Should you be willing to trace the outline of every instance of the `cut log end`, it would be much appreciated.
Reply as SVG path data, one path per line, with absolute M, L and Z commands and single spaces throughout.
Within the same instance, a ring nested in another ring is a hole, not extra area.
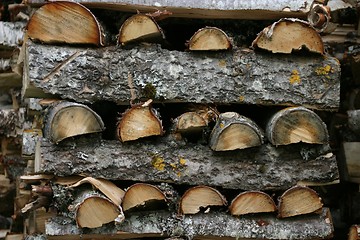
M 348 239 L 349 240 L 359 240 L 360 238 L 360 225 L 352 225 L 349 230 Z
M 119 32 L 118 43 L 122 45 L 132 42 L 150 41 L 151 42 L 164 39 L 163 32 L 156 22 L 151 16 L 144 14 L 137 14 L 132 16 L 125 21 L 121 27 Z
M 308 23 L 297 19 L 281 19 L 281 20 L 264 29 L 253 42 L 252 45 L 253 47 L 263 49 L 275 53 L 292 53 L 293 51 L 297 51 L 305 49 L 311 52 L 320 54 L 324 54 L 324 45 L 320 36 L 315 29 L 311 27 Z
M 27 28 L 27 34 L 31 39 L 46 43 L 56 43 L 79 44 L 90 44 L 99 46 L 104 44 L 103 41 L 103 34 L 100 26 L 97 20 L 89 10 L 80 4 L 73 2 L 59 1 L 61 2 L 49 2 L 38 9 L 30 19 Z
M 296 186 L 286 190 L 283 194 L 279 199 L 278 210 L 278 217 L 283 218 L 312 213 L 316 212 L 322 208 L 323 204 L 321 199 L 315 191 L 307 187 L 301 186 Z
M 194 51 L 208 51 L 227 50 L 232 48 L 232 45 L 230 40 L 226 33 L 220 29 L 215 27 L 206 27 L 198 30 L 191 38 L 188 43 L 188 46 L 189 50 Z
M 177 132 L 183 133 L 184 132 L 188 132 L 199 131 L 203 129 L 207 126 L 207 123 L 204 118 L 195 112 L 186 112 L 177 118 L 176 131 Z
M 197 186 L 187 190 L 183 195 L 180 201 L 179 208 L 179 212 L 182 214 L 195 214 L 199 212 L 203 209 L 206 209 L 205 212 L 209 211 L 208 207 L 215 206 L 226 206 L 227 202 L 224 196 L 219 192 L 215 189 L 207 186 Z
M 229 207 L 230 213 L 233 215 L 243 215 L 248 214 L 255 213 L 276 212 L 277 208 L 272 198 L 267 194 L 263 192 L 257 191 L 247 191 L 249 192 L 244 192 L 240 194 L 236 197 L 234 199 Z
M 234 112 L 228 112 L 226 113 L 220 114 L 217 122 L 211 134 L 210 145 L 211 149 L 215 151 L 225 151 L 238 149 L 242 149 L 257 146 L 263 144 L 263 135 L 262 131 L 252 120 L 238 114 Z
M 301 142 L 313 144 L 323 144 L 328 143 L 329 139 L 328 133 L 326 125 L 316 113 L 310 110 L 303 107 L 289 107 L 291 108 L 286 108 L 276 113 L 269 121 L 267 127 L 267 136 L 270 142 L 275 145 L 286 145 Z

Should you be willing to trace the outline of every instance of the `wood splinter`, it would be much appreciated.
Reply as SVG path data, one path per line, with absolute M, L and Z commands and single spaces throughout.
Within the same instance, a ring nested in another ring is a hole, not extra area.
M 215 189 L 211 187 L 205 186 L 196 186 L 189 189 L 185 192 L 180 200 L 179 209 L 179 214 L 196 214 L 202 210 L 206 210 L 203 212 L 207 213 L 210 209 L 209 207 L 214 206 L 226 206 L 227 202 L 224 196 L 220 192 Z
M 48 111 L 45 119 L 44 136 L 52 141 L 52 142 L 57 143 L 67 138 L 75 136 L 80 135 L 98 132 L 102 132 L 105 128 L 104 124 L 100 116 L 86 105 L 70 102 L 62 101 L 54 104 Z
M 259 191 L 248 191 L 241 193 L 233 199 L 229 208 L 231 214 L 236 216 L 241 215 L 256 213 L 274 212 L 278 209 L 277 208 L 272 198 L 267 194 L 263 192 Z
M 256 48 L 267 50 L 274 53 L 286 53 L 288 54 L 294 51 L 299 51 L 305 49 L 309 50 L 308 51 L 320 54 L 324 54 L 324 46 L 323 42 L 319 33 L 306 22 L 298 19 L 290 18 L 284 18 L 263 29 L 258 35 L 256 39 L 253 41 L 252 46 Z
M 146 137 L 153 136 L 163 135 L 163 131 L 162 124 L 157 112 L 151 107 L 152 100 L 150 99 L 145 103 L 141 105 L 135 105 L 130 108 L 132 109 L 127 110 L 123 115 L 117 127 L 117 135 L 120 141 L 124 142 L 129 141 L 135 140 Z
M 211 133 L 210 140 L 210 146 L 212 150 L 217 151 L 226 151 L 231 150 L 248 148 L 261 145 L 264 141 L 263 131 L 257 126 L 257 124 L 250 119 L 243 116 L 235 112 L 227 112 L 219 115 L 219 117 Z
M 266 134 L 269 141 L 274 145 L 286 145 L 301 142 L 313 144 L 323 144 L 328 143 L 329 137 L 326 125 L 316 113 L 310 110 L 303 107 L 290 107 L 281 110 L 274 114 L 268 122 Z
M 321 199 L 315 191 L 307 187 L 303 186 L 294 186 L 286 191 L 279 197 L 278 210 L 278 218 L 284 218 L 312 213 L 314 213 L 322 209 L 323 204 Z
M 164 34 L 162 30 L 156 22 L 153 17 L 147 14 L 139 14 L 134 15 L 127 19 L 122 25 L 119 31 L 118 42 L 121 45 L 125 45 L 132 42 L 157 42 L 161 41 L 165 38 Z
M 229 38 L 225 32 L 218 28 L 214 27 L 205 27 L 200 29 L 190 38 L 190 39 L 187 45 L 188 45 L 188 49 L 192 51 L 210 51 L 227 50 L 232 48 L 232 44 Z

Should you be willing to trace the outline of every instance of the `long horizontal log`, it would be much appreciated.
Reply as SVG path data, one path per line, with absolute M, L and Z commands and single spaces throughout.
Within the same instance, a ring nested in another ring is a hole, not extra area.
M 137 238 L 147 235 L 153 235 L 154 237 L 179 236 L 183 236 L 189 239 L 200 237 L 208 237 L 226 239 L 331 239 L 333 232 L 333 226 L 329 209 L 324 208 L 320 214 L 308 215 L 300 217 L 279 220 L 275 216 L 270 214 L 243 216 L 240 218 L 234 217 L 227 213 L 215 212 L 211 212 L 207 214 L 197 214 L 180 218 L 173 213 L 165 212 L 154 212 L 133 214 L 124 220 L 123 224 L 105 226 L 92 230 L 86 232 L 78 228 L 68 220 L 62 217 L 58 217 L 48 220 L 46 224 L 46 233 L 49 239 L 55 239 L 62 236 L 78 235 L 86 238 L 88 233 L 92 237 L 94 233 L 104 237 L 115 234 L 120 240 L 123 236 L 124 239 Z
M 117 141 L 103 140 L 97 140 L 93 138 L 80 138 L 54 145 L 44 138 L 37 147 L 36 154 L 36 172 L 41 173 L 50 173 L 60 176 L 66 176 L 76 174 L 83 174 L 98 178 L 103 178 L 111 180 L 127 180 L 157 182 L 170 182 L 179 184 L 219 186 L 231 189 L 256 190 L 285 190 L 299 182 L 305 182 L 326 183 L 335 181 L 339 178 L 336 160 L 328 145 L 295 144 L 286 146 L 275 147 L 270 144 L 266 144 L 259 147 L 218 153 L 211 151 L 208 146 L 197 144 L 181 144 L 163 137 L 159 140 L 135 142 L 123 144 Z
M 228 52 L 208 53 L 198 53 L 171 51 L 164 49 L 157 45 L 138 46 L 131 49 L 125 49 L 114 46 L 100 49 L 74 48 L 63 46 L 52 46 L 37 44 L 27 41 L 23 93 L 24 97 L 44 97 L 30 92 L 35 88 L 49 94 L 53 94 L 80 102 L 86 103 L 104 100 L 128 104 L 130 99 L 133 95 L 140 99 L 147 99 L 152 98 L 156 101 L 168 102 L 231 103 L 282 105 L 302 105 L 308 108 L 330 110 L 335 110 L 339 107 L 340 93 L 340 65 L 336 58 L 311 55 L 304 56 L 260 53 L 243 49 L 239 49 Z

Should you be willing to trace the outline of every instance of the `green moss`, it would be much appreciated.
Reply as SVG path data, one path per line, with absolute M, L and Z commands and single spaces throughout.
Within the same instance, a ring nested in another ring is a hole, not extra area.
M 147 83 L 143 88 L 141 91 L 143 97 L 147 98 L 148 99 L 154 99 L 156 95 L 156 89 L 151 83 Z

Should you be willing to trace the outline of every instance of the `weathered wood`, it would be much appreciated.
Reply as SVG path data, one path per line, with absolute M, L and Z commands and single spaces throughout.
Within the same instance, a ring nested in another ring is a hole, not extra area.
M 98 49 L 70 48 L 62 46 L 49 46 L 37 44 L 27 41 L 26 56 L 24 71 L 23 96 L 28 97 L 43 97 L 32 93 L 31 87 L 49 94 L 56 94 L 64 98 L 72 99 L 78 102 L 92 102 L 104 100 L 128 104 L 132 92 L 139 99 L 148 99 L 154 97 L 154 101 L 168 102 L 225 103 L 233 103 L 281 105 L 301 105 L 311 108 L 329 110 L 335 110 L 339 107 L 340 87 L 340 65 L 336 58 L 319 56 L 287 56 L 253 52 L 248 50 L 237 50 L 226 52 L 207 53 L 199 52 L 195 57 L 193 53 L 185 52 L 171 51 L 161 48 L 157 45 L 137 46 L 129 50 L 112 47 Z
M 17 137 L 21 135 L 24 122 L 25 122 L 25 110 L 24 108 L 20 108 L 16 110 L 14 109 L 0 109 L 0 134 L 9 137 Z
M 218 28 L 214 27 L 204 27 L 195 32 L 193 36 L 192 36 L 187 44 L 189 50 L 194 51 L 208 51 L 227 50 L 232 48 L 232 44 L 229 38 L 225 32 Z
M 308 22 L 303 21 L 296 19 L 282 19 L 265 28 L 252 43 L 252 47 L 263 49 L 275 53 L 289 53 L 306 49 L 311 52 L 322 54 L 324 54 L 324 45 L 320 36 L 315 29 L 310 26 Z
M 358 110 L 351 110 L 347 111 L 348 119 L 348 126 L 351 130 L 360 135 L 360 109 Z
M 183 195 L 180 200 L 179 205 L 179 214 L 194 214 L 198 213 L 204 209 L 205 213 L 209 212 L 211 207 L 215 206 L 219 207 L 227 205 L 227 200 L 219 191 L 214 188 L 207 186 L 196 186 L 187 190 Z
M 275 147 L 269 144 L 265 144 L 261 146 L 237 151 L 213 153 L 207 146 L 189 143 L 185 145 L 181 142 L 170 141 L 164 137 L 160 139 L 129 144 L 121 144 L 117 141 L 109 141 L 83 138 L 72 141 L 66 141 L 56 146 L 45 139 L 38 146 L 36 153 L 36 172 L 52 173 L 58 176 L 64 176 L 76 174 L 83 174 L 98 178 L 158 182 L 173 182 L 179 184 L 222 186 L 226 188 L 250 190 L 281 189 L 285 190 L 294 185 L 299 181 L 305 181 L 323 183 L 334 181 L 339 178 L 336 160 L 328 145 L 316 146 L 304 144 L 296 144 L 285 146 Z
M 341 176 L 347 181 L 358 183 L 360 184 L 360 163 L 359 159 L 360 153 L 360 142 L 343 142 L 342 144 L 341 151 L 342 155 L 340 159 L 342 161 L 339 166 L 341 169 Z
M 153 234 L 152 236 L 156 238 L 170 236 L 183 236 L 188 239 L 192 239 L 198 237 L 212 236 L 213 238 L 228 239 L 331 239 L 333 232 L 333 226 L 329 209 L 324 208 L 320 215 L 312 215 L 289 219 L 278 219 L 272 215 L 248 216 L 234 217 L 226 213 L 216 212 L 212 212 L 205 214 L 188 215 L 181 218 L 177 217 L 175 213 L 161 212 L 149 212 L 146 216 L 142 213 L 134 214 L 130 216 L 121 224 L 115 226 L 108 226 L 84 232 L 66 218 L 60 217 L 54 218 L 48 221 L 46 225 L 46 233 L 49 239 L 55 239 L 62 236 L 70 237 L 70 234 L 78 239 L 81 237 L 88 237 L 101 231 L 103 238 L 114 234 L 120 239 L 140 238 L 145 235 Z
M 210 136 L 210 148 L 215 151 L 226 151 L 238 149 L 243 149 L 258 146 L 264 143 L 264 137 L 263 130 L 261 130 L 255 122 L 250 119 L 235 112 L 227 112 L 219 115 L 219 116 Z
M 22 136 L 22 145 L 21 143 L 22 150 L 21 148 L 22 157 L 23 157 L 27 159 L 33 159 L 35 158 L 35 154 L 36 144 L 38 140 L 42 137 L 42 131 L 39 129 L 23 129 Z
M 259 191 L 248 191 L 241 193 L 234 198 L 231 203 L 229 207 L 229 210 L 231 214 L 235 216 L 256 213 L 274 212 L 278 209 L 277 208 L 273 199 L 267 194 L 263 192 Z
M 37 9 L 30 19 L 27 25 L 27 34 L 30 39 L 36 40 L 41 42 L 50 43 L 84 44 L 90 44 L 100 46 L 104 44 L 103 33 L 98 21 L 92 13 L 84 6 L 75 2 L 67 1 L 63 1 L 59 2 L 50 2 Z
M 348 240 L 360 240 L 360 225 L 352 225 L 349 229 Z
M 24 29 L 27 23 L 23 22 L 6 22 L 0 21 L 0 49 L 3 48 L 15 48 L 21 46 L 23 42 L 24 33 Z
M 16 73 L 10 72 L 6 72 L 8 73 L 0 73 L 0 88 L 3 89 L 9 88 L 20 87 L 22 86 L 22 76 Z

